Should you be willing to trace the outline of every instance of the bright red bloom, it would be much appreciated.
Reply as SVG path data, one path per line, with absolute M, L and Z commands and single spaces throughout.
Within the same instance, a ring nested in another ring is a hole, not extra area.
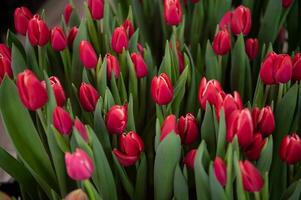
M 252 112 L 252 115 L 254 123 L 255 123 L 255 127 L 264 137 L 268 137 L 274 130 L 275 128 L 275 124 L 274 115 L 272 110 L 270 106 L 265 106 L 267 107 L 262 108 L 259 113 L 255 108 Z M 258 116 L 255 116 L 256 115 Z
M 93 112 L 95 110 L 96 106 L 98 100 L 100 95 L 99 94 L 97 90 L 90 84 L 86 83 L 82 83 L 80 87 L 79 94 L 79 96 L 80 102 L 82 106 L 85 110 L 89 112 Z
M 64 50 L 67 46 L 67 39 L 65 34 L 61 27 L 57 26 L 55 27 L 51 30 L 51 44 L 52 48 L 56 51 L 60 51 Z
M 283 8 L 287 9 L 288 8 L 292 5 L 293 1 L 294 0 L 282 0 L 282 4 Z
M 246 42 L 245 46 L 246 52 L 250 60 L 254 60 L 257 57 L 259 49 L 259 43 L 258 39 L 257 39 L 250 38 L 246 40 Z
M 178 134 L 178 129 L 176 116 L 174 115 L 170 115 L 166 117 L 162 124 L 161 128 L 161 132 L 160 141 L 161 141 L 169 134 L 173 131 L 176 134 Z
M 293 70 L 292 77 L 294 81 L 298 81 L 301 80 L 301 53 L 296 53 L 293 58 L 292 61 L 293 66 Z
M 264 184 L 264 180 L 261 175 L 257 168 L 250 162 L 247 160 L 243 161 L 240 161 L 239 164 L 240 167 L 243 184 L 244 190 L 248 192 L 259 192 L 262 188 Z
M 197 149 L 193 149 L 189 151 L 185 156 L 183 160 L 184 164 L 189 168 L 192 169 L 194 169 L 194 164 L 197 151 Z
M 52 115 L 53 123 L 54 127 L 63 135 L 69 135 L 71 132 L 73 125 L 73 121 L 69 113 L 66 111 L 61 107 L 57 106 L 54 110 Z
M 123 26 L 115 28 L 115 29 L 112 36 L 112 42 L 111 40 L 112 49 L 117 53 L 122 53 L 123 49 L 128 49 L 128 37 L 126 31 Z
M 178 121 L 178 131 L 181 138 L 182 144 L 188 145 L 193 143 L 197 140 L 199 133 L 199 131 L 196 119 L 191 113 L 189 113 L 185 115 L 187 116 L 181 116 Z
M 107 68 L 107 79 L 110 80 L 113 72 L 115 79 L 117 79 L 119 77 L 120 73 L 120 69 L 118 59 L 114 56 L 110 54 L 106 54 Z
M 91 69 L 96 68 L 98 60 L 98 59 L 97 55 L 93 47 L 88 41 L 84 40 L 82 41 L 81 41 L 79 46 L 80 54 L 80 58 L 82 63 L 87 69 Z
M 173 97 L 173 87 L 171 82 L 168 76 L 164 73 L 163 73 L 158 76 L 155 76 L 152 81 L 151 84 L 151 91 L 152 97 L 155 102 L 160 105 L 166 105 L 170 103 L 172 101 Z
M 125 166 L 129 166 L 135 164 L 135 162 L 139 159 L 140 153 L 144 151 L 144 144 L 142 140 L 136 132 L 132 131 L 130 131 L 130 132 L 126 134 L 122 134 L 120 137 L 120 150 L 116 149 L 113 150 L 113 152 L 121 164 L 121 165 Z
M 215 35 L 212 46 L 214 51 L 217 55 L 224 55 L 228 53 L 230 51 L 231 47 L 231 38 L 229 32 L 228 33 L 227 29 L 223 29 L 225 30 L 221 30 Z
M 19 7 L 15 9 L 14 16 L 14 23 L 16 32 L 20 33 L 20 34 L 25 36 L 27 32 L 28 26 L 29 21 L 33 16 L 30 10 L 26 7 Z
M 182 10 L 181 5 L 179 1 L 180 0 L 164 0 L 164 17 L 167 24 L 172 25 L 177 25 L 181 22 L 182 18 Z
M 243 6 L 239 6 L 232 12 L 231 23 L 231 29 L 233 34 L 238 35 L 242 33 L 244 35 L 248 35 L 251 29 L 252 19 L 251 12 L 249 8 Z
M 76 38 L 78 31 L 78 29 L 75 25 L 70 31 L 68 35 L 67 42 L 68 40 L 68 46 L 71 48 L 73 48 L 74 39 Z
M 219 157 L 216 157 L 213 164 L 214 172 L 216 177 L 220 184 L 224 187 L 226 185 L 227 179 L 227 168 L 225 163 L 223 159 Z
M 143 78 L 143 77 L 147 76 L 148 72 L 148 69 L 143 57 L 140 53 L 132 53 L 131 55 L 131 59 L 134 65 L 137 77 L 139 78 Z
M 230 30 L 231 25 L 232 11 L 227 11 L 221 19 L 219 23 L 219 28 L 220 30 L 224 30 L 225 29 Z
M 286 135 L 283 139 L 280 146 L 279 152 L 280 158 L 288 164 L 293 165 L 291 164 L 295 164 L 301 161 L 301 140 L 299 136 L 295 133 L 291 134 L 293 135 Z
M 123 23 L 122 25 L 125 30 L 127 34 L 128 38 L 131 38 L 134 33 L 134 27 L 132 23 L 129 19 L 126 19 Z
M 69 3 L 67 4 L 66 5 L 64 11 L 64 18 L 67 25 L 69 24 L 70 19 L 73 9 L 72 5 Z
M 252 141 L 252 143 L 245 149 L 245 153 L 246 157 L 250 160 L 258 160 L 259 157 L 264 146 L 266 142 L 262 137 L 262 134 L 260 133 L 256 133 L 253 138 Z
M 98 20 L 103 18 L 104 10 L 104 0 L 88 0 L 88 7 L 90 11 L 91 15 L 94 20 Z
M 74 126 L 78 132 L 79 132 L 83 139 L 87 142 L 89 141 L 89 136 L 86 128 L 84 124 L 77 118 L 74 120 Z
M 56 101 L 57 105 L 61 107 L 65 104 L 66 100 L 66 98 L 64 90 L 58 78 L 54 76 L 50 76 L 52 77 L 49 77 L 49 81 L 53 91 Z M 42 83 L 45 89 L 46 89 L 46 85 L 45 81 L 42 81 Z
M 22 102 L 26 108 L 33 111 L 38 109 L 42 107 L 47 103 L 48 99 L 48 95 L 46 90 L 43 86 L 42 84 L 37 78 L 33 72 L 27 69 L 23 72 L 17 75 L 17 85 L 19 96 Z
M 7 75 L 11 78 L 13 78 L 13 73 L 11 65 L 11 50 L 4 44 L 0 44 L 0 83 L 1 83 L 5 75 Z
M 43 46 L 47 44 L 49 40 L 50 32 L 47 25 L 46 24 L 41 18 L 40 16 L 36 14 L 29 22 L 28 25 L 28 37 L 30 42 L 32 46 L 38 46 L 36 45 Z
M 241 110 L 242 108 L 243 107 L 241 98 L 239 93 L 235 91 L 234 90 L 234 95 L 228 94 L 224 97 L 223 101 L 222 106 L 224 109 L 226 119 L 229 115 L 231 115 L 234 111 L 238 110 Z
M 106 124 L 108 131 L 112 134 L 121 134 L 124 132 L 127 125 L 128 117 L 127 109 L 127 105 L 119 106 L 121 105 L 116 105 L 112 106 L 106 115 Z

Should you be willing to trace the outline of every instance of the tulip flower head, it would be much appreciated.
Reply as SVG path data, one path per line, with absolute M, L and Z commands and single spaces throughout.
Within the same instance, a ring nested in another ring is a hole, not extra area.
M 51 31 L 51 44 L 52 48 L 56 51 L 61 51 L 65 49 L 67 45 L 67 39 L 65 34 L 62 28 L 58 26 L 54 27 Z
M 164 17 L 167 24 L 172 25 L 179 25 L 182 19 L 182 10 L 181 5 L 179 1 L 180 0 L 164 0 Z
M 254 60 L 257 57 L 259 49 L 259 43 L 258 39 L 255 38 L 255 39 L 250 38 L 246 40 L 245 47 L 246 52 L 250 60 Z
M 233 34 L 237 35 L 241 34 L 246 35 L 248 35 L 251 29 L 252 19 L 251 12 L 249 8 L 243 6 L 239 6 L 232 12 L 231 23 L 231 29 Z
M 64 199 L 65 200 L 88 200 L 88 197 L 85 192 L 81 189 L 77 189 L 73 191 L 68 194 Z
M 189 145 L 195 142 L 197 139 L 199 135 L 199 130 L 196 119 L 191 113 L 189 113 L 185 115 L 187 116 L 181 116 L 178 121 L 178 131 L 181 138 L 182 144 Z
M 273 112 L 270 106 L 266 106 L 260 110 L 256 109 L 256 108 L 252 110 L 252 116 L 255 127 L 254 128 L 261 133 L 264 137 L 268 137 L 274 131 L 275 127 L 274 113 Z
M 189 151 L 185 156 L 183 160 L 184 164 L 190 169 L 194 169 L 195 157 L 196 157 L 197 149 L 193 149 Z
M 2 44 L 0 44 L 0 83 L 1 83 L 5 75 L 7 75 L 11 78 L 13 78 L 13 73 L 11 65 L 11 51 L 6 45 Z
M 94 20 L 99 20 L 103 18 L 104 10 L 104 0 L 88 0 L 88 7 L 90 11 L 91 15 Z
M 74 180 L 79 181 L 88 179 L 92 176 L 94 169 L 93 161 L 92 160 L 86 152 L 81 149 L 77 148 L 74 153 L 68 153 L 70 152 L 65 153 L 65 162 L 68 176 Z
M 216 157 L 213 163 L 214 172 L 216 177 L 220 184 L 224 187 L 226 185 L 227 179 L 227 168 L 225 163 L 223 159 L 219 157 Z
M 221 19 L 219 23 L 219 30 L 222 30 L 227 29 L 229 31 L 231 27 L 231 21 L 232 15 L 232 11 L 229 11 L 225 13 Z
M 227 29 L 223 29 L 225 30 L 220 30 L 215 36 L 213 42 L 212 47 L 214 51 L 217 55 L 221 55 L 222 56 L 226 54 L 230 51 L 231 47 L 231 38 L 229 32 L 228 33 Z
M 131 55 L 131 59 L 134 65 L 137 77 L 140 78 L 146 77 L 148 73 L 148 69 L 147 65 L 144 60 L 143 56 L 139 53 L 132 53 Z
M 115 56 L 110 54 L 106 54 L 107 68 L 107 79 L 110 80 L 111 80 L 112 74 L 113 73 L 116 80 L 119 77 L 120 73 L 120 69 L 118 60 Z
M 98 58 L 96 53 L 93 47 L 88 41 L 84 40 L 82 41 L 81 41 L 79 46 L 80 54 L 80 59 L 82 63 L 87 69 L 91 69 L 96 68 L 97 62 L 98 62 Z
M 257 168 L 250 162 L 247 160 L 243 161 L 240 161 L 239 164 L 242 178 L 244 190 L 248 192 L 259 192 L 262 188 L 264 184 L 264 180 L 261 175 Z
M 288 164 L 291 165 L 295 164 L 301 161 L 301 140 L 299 136 L 295 133 L 291 134 L 293 135 L 286 135 L 283 139 L 280 146 L 279 153 L 281 159 Z
M 67 38 L 68 46 L 72 49 L 73 47 L 73 43 L 75 38 L 76 38 L 78 31 L 78 29 L 75 25 L 70 31 Z
M 170 115 L 166 117 L 162 124 L 161 128 L 161 132 L 160 141 L 161 141 L 169 134 L 173 131 L 176 134 L 178 134 L 178 129 L 176 116 L 174 115 Z
M 262 134 L 258 133 L 256 133 L 253 137 L 252 141 L 244 151 L 246 156 L 249 160 L 258 160 L 260 156 L 262 150 L 266 142 L 262 137 Z
M 282 7 L 286 9 L 290 7 L 292 4 L 294 0 L 282 0 Z
M 64 90 L 58 78 L 54 76 L 50 76 L 52 77 L 49 77 L 49 81 L 53 91 L 56 101 L 57 105 L 61 107 L 65 104 L 66 100 L 66 98 Z M 45 89 L 46 89 L 46 82 L 44 81 L 42 81 L 42 83 Z
M 171 81 L 168 76 L 164 73 L 163 73 L 158 76 L 156 76 L 152 79 L 151 86 L 151 94 L 154 101 L 159 105 L 166 105 L 170 103 L 172 101 L 173 97 L 173 87 Z
M 14 16 L 14 20 L 15 30 L 22 35 L 25 36 L 27 32 L 28 26 L 29 21 L 33 16 L 30 10 L 26 7 L 19 7 L 15 9 Z
M 122 53 L 123 49 L 128 49 L 128 45 L 129 43 L 127 33 L 123 26 L 115 28 L 115 29 L 112 36 L 112 42 L 111 40 L 112 49 L 117 53 Z
M 93 112 L 95 110 L 97 102 L 100 96 L 97 90 L 90 84 L 86 83 L 82 83 L 80 87 L 79 94 L 79 96 L 80 102 L 82 106 L 85 110 L 89 112 Z
M 28 37 L 30 42 L 32 46 L 38 46 L 36 45 L 42 46 L 46 45 L 48 43 L 50 35 L 50 32 L 47 25 L 46 24 L 41 18 L 38 14 L 34 15 L 32 19 L 31 18 L 28 24 Z
M 224 109 L 225 115 L 226 118 L 231 115 L 234 111 L 239 110 L 243 109 L 241 108 L 243 107 L 241 98 L 239 93 L 235 91 L 234 90 L 234 95 L 228 94 L 224 97 L 222 105 L 223 109 Z
M 122 25 L 125 30 L 127 34 L 127 37 L 130 38 L 131 38 L 134 33 L 134 27 L 132 23 L 129 19 L 126 19 L 123 23 Z
M 48 99 L 48 95 L 46 90 L 43 85 L 38 79 L 33 72 L 27 69 L 25 71 L 17 75 L 17 85 L 19 96 L 24 106 L 30 110 L 34 111 L 42 107 L 47 103 Z
M 293 68 L 293 73 L 292 77 L 294 81 L 298 81 L 301 80 L 301 53 L 296 53 L 293 58 L 292 60 Z
M 108 131 L 112 134 L 121 134 L 124 132 L 127 125 L 128 116 L 127 109 L 127 105 L 115 105 L 111 107 L 106 115 L 106 124 Z
M 77 118 L 74 121 L 74 125 L 75 129 L 79 132 L 83 139 L 87 142 L 89 142 L 89 137 L 88 132 L 84 124 Z
M 73 125 L 73 121 L 69 113 L 66 111 L 61 107 L 57 106 L 54 110 L 52 115 L 53 123 L 54 127 L 63 135 L 69 135 L 71 132 Z
M 64 19 L 67 25 L 69 24 L 70 19 L 73 9 L 72 5 L 69 3 L 67 4 L 66 5 L 64 11 Z
M 139 135 L 135 132 L 134 131 L 130 131 L 129 133 L 120 135 L 120 150 L 116 149 L 113 150 L 113 152 L 118 160 L 119 160 L 120 164 L 127 167 L 133 165 L 139 159 L 140 153 L 144 151 L 144 144 L 142 140 Z

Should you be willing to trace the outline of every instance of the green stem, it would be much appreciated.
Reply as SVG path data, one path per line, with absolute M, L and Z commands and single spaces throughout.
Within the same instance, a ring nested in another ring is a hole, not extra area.
M 164 119 L 168 116 L 167 107 L 167 105 L 163 105 L 161 106 L 162 108 Z
M 45 56 L 44 47 L 40 46 L 38 46 L 38 55 L 39 59 L 38 57 L 39 66 L 42 70 L 42 71 L 46 70 L 45 61 Z
M 96 200 L 95 196 L 92 189 L 93 186 L 91 184 L 89 180 L 84 180 L 86 181 L 83 181 L 84 186 L 88 194 L 90 200 Z
M 294 165 L 289 165 L 289 181 L 291 184 L 294 179 Z
M 280 83 L 279 86 L 278 91 L 277 104 L 279 103 L 282 98 L 283 92 L 284 87 L 283 89 L 284 84 Z
M 260 195 L 260 193 L 259 192 L 255 192 L 254 194 L 255 196 L 255 200 L 261 200 Z
M 262 100 L 264 100 L 262 105 L 265 105 L 266 102 L 270 91 L 270 87 L 268 84 L 265 89 L 264 99 Z
M 45 118 L 44 117 L 41 109 L 38 109 L 37 112 L 38 115 L 42 125 L 45 132 L 47 131 L 47 128 L 45 122 Z

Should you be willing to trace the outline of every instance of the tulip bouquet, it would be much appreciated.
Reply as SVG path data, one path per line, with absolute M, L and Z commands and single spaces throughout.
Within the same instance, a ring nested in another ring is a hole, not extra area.
M 60 25 L 49 28 L 45 21 L 46 13 L 33 14 L 27 7 L 16 8 L 14 16 L 15 32 L 8 30 L 6 44 L 0 44 L 0 110 L 5 129 L 18 155 L 13 157 L 0 147 L 0 166 L 19 183 L 23 199 L 89 199 L 93 200 L 138 199 L 177 200 L 192 199 L 288 199 L 297 200 L 301 198 L 301 55 L 298 51 L 301 45 L 300 0 L 294 0 L 91 0 L 83 3 L 84 16 L 80 16 L 72 1 L 66 6 Z

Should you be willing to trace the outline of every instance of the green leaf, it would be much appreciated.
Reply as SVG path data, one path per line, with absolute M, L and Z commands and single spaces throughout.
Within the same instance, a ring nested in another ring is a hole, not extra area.
M 213 168 L 213 164 L 211 162 L 209 170 L 209 182 L 211 194 L 211 199 L 216 200 L 218 200 L 227 199 L 227 198 L 223 189 L 223 188 L 220 183 L 217 179 L 214 172 Z
M 129 48 L 128 48 L 130 52 L 136 52 L 138 51 L 137 47 L 139 35 L 139 27 L 131 37 L 129 41 Z
M 188 200 L 189 198 L 189 190 L 186 178 L 184 176 L 179 165 L 179 163 L 176 167 L 175 171 L 174 182 L 174 195 L 175 199 L 182 200 Z
M 236 189 L 237 197 L 242 200 L 246 200 L 246 193 L 244 192 L 242 178 L 240 169 L 239 164 L 238 158 L 238 154 L 234 151 L 234 156 L 233 163 L 235 171 L 236 177 Z
M 224 158 L 226 146 L 227 145 L 226 140 L 226 123 L 224 109 L 222 109 L 220 113 L 219 125 L 218 130 L 217 149 L 216 155 Z
M 206 74 L 206 78 L 210 80 L 211 79 L 216 79 L 219 81 L 221 81 L 222 71 L 222 65 L 221 67 L 218 63 L 218 60 L 216 55 L 213 50 L 209 40 L 208 39 L 207 44 L 205 58 Z
M 284 192 L 281 197 L 281 200 L 298 200 L 300 199 L 301 191 L 301 179 L 299 179 L 299 180 L 291 184 Z
M 7 78 L 5 78 L 2 83 L 0 90 L 0 106 L 3 119 L 6 129 L 13 144 L 20 158 L 25 164 L 29 170 L 41 185 L 45 189 L 49 190 L 45 192 L 49 192 L 51 188 L 58 192 L 57 182 L 50 160 L 46 151 L 40 139 L 27 109 L 25 109 L 19 98 L 18 92 L 16 87 L 12 81 Z
M 167 200 L 171 198 L 173 190 L 174 174 L 175 170 L 180 158 L 181 150 L 181 142 L 179 136 L 172 132 L 172 133 L 168 134 L 164 139 L 159 145 L 157 149 L 154 166 L 154 194 L 156 200 Z
M 273 153 L 273 136 L 271 135 L 267 140 L 267 141 L 264 147 L 261 152 L 259 160 L 257 162 L 257 168 L 261 171 L 262 175 L 264 172 L 269 172 L 272 163 Z
M 212 157 L 214 157 L 216 149 L 215 129 L 214 122 L 214 118 L 213 113 L 214 111 L 209 104 L 210 103 L 207 103 L 206 108 L 204 119 L 201 126 L 201 136 L 203 140 L 205 140 L 208 145 L 208 149 Z
M 101 59 L 99 59 L 97 68 L 98 70 L 99 68 L 98 66 L 101 65 L 100 69 L 97 73 L 96 75 L 97 79 L 97 87 L 98 91 L 100 94 L 100 96 L 104 97 L 105 95 L 107 84 L 107 72 L 106 59 L 103 60 L 103 63 L 101 63 Z
M 133 101 L 133 97 L 131 93 L 130 96 L 128 106 L 128 117 L 127 130 L 132 131 L 130 130 L 136 131 L 135 125 L 134 112 L 134 105 L 135 105 Z
M 142 153 L 140 156 L 140 162 L 139 166 L 137 170 L 136 183 L 135 188 L 134 199 L 137 200 L 146 199 L 147 191 L 147 171 L 147 161 L 145 153 Z
M 22 44 L 19 40 L 17 36 L 12 32 L 9 29 L 7 32 L 7 37 L 6 37 L 9 48 L 11 48 L 12 50 L 14 44 L 16 47 L 22 55 L 24 59 L 25 56 L 26 58 L 26 54 L 24 48 Z
M 26 61 L 23 56 L 19 49 L 18 49 L 14 43 L 12 45 L 12 62 L 11 66 L 12 66 L 13 73 L 15 76 L 20 73 L 24 71 L 25 70 L 27 65 L 26 62 Z

